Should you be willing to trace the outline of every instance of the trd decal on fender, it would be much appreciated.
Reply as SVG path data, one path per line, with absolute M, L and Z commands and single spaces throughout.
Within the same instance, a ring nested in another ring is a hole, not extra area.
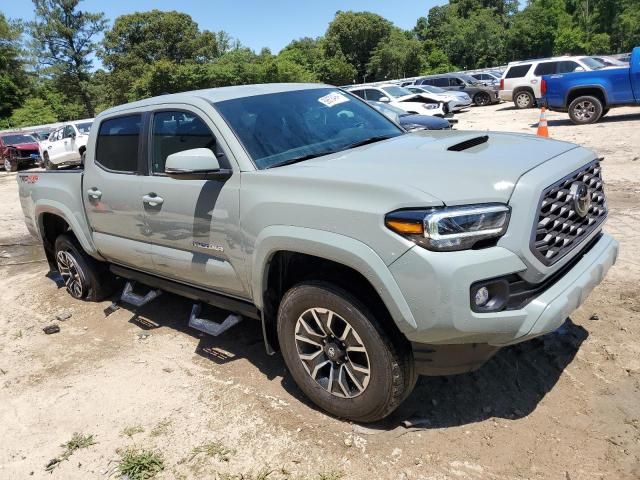
M 25 176 L 20 176 L 21 180 L 23 183 L 34 184 L 39 180 L 39 176 L 37 175 L 23 175 Z

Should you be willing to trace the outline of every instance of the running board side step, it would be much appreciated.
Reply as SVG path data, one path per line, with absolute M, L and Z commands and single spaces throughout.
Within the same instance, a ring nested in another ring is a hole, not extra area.
M 228 315 L 222 323 L 199 317 L 201 313 L 201 303 L 197 303 L 193 305 L 189 321 L 189 327 L 190 327 L 213 336 L 217 336 L 225 332 L 242 321 L 242 317 L 241 316 L 233 314 Z
M 125 286 L 120 298 L 121 301 L 133 306 L 139 308 L 147 304 L 155 299 L 162 294 L 162 291 L 158 289 L 150 289 L 144 296 L 134 292 L 134 288 L 135 282 L 128 281 Z

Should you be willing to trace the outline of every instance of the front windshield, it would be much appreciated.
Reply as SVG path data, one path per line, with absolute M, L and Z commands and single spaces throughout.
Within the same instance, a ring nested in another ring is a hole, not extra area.
M 606 65 L 598 60 L 595 59 L 590 57 L 582 57 L 580 60 L 592 70 L 598 70 L 606 67 Z
M 90 129 L 92 125 L 92 122 L 83 122 L 85 123 L 81 123 L 75 124 L 76 127 L 81 134 L 89 134 Z
M 381 88 L 392 97 L 401 97 L 409 95 L 413 95 L 413 93 L 409 90 L 403 87 L 395 86 L 387 86 Z
M 214 105 L 241 142 L 258 169 L 264 169 L 299 160 L 328 154 L 343 150 L 366 140 L 389 138 L 405 133 L 384 116 L 357 98 L 336 88 L 314 88 L 308 89 L 238 98 L 214 103 Z
M 26 143 L 33 143 L 37 141 L 31 135 L 17 134 L 7 135 L 2 137 L 3 142 L 7 145 L 16 145 Z

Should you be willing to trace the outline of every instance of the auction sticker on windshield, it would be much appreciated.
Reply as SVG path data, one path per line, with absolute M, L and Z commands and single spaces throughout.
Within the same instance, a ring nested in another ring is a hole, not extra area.
M 338 92 L 333 92 L 331 93 L 319 98 L 318 101 L 323 104 L 329 107 L 343 103 L 350 100 L 344 95 Z

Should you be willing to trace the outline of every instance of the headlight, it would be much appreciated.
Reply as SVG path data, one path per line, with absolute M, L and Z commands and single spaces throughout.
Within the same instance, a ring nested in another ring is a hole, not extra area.
M 416 210 L 400 210 L 387 214 L 385 218 L 385 225 L 393 231 L 430 250 L 439 251 L 455 251 L 493 245 L 507 230 L 510 214 L 510 208 L 502 204 L 484 204 L 462 207 L 452 207 Z

